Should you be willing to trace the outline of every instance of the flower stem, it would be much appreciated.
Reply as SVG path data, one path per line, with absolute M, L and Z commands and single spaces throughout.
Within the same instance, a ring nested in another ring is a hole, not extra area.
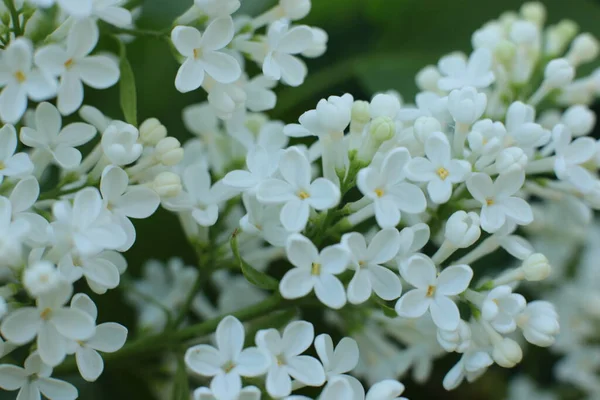
M 3 0 L 11 16 L 12 22 L 13 20 L 14 30 L 15 36 L 21 36 L 23 33 L 20 26 L 19 15 L 12 0 Z

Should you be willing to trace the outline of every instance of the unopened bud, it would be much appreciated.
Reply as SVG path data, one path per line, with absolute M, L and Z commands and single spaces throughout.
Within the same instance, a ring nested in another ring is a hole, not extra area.
M 582 33 L 575 38 L 572 43 L 569 51 L 566 56 L 566 57 L 572 65 L 576 67 L 584 63 L 592 61 L 597 57 L 600 50 L 600 45 L 595 37 L 589 33 Z
M 390 117 L 381 116 L 374 119 L 369 130 L 369 133 L 377 142 L 382 143 L 394 137 L 395 131 L 395 123 Z
M 514 43 L 510 41 L 503 39 L 498 44 L 495 49 L 495 56 L 500 62 L 505 64 L 510 63 L 513 59 L 516 53 L 516 47 Z
M 438 132 L 442 131 L 441 124 L 437 119 L 432 117 L 423 116 L 416 119 L 413 127 L 415 138 L 420 142 L 424 144 L 429 136 L 434 132 Z
M 558 55 L 563 53 L 570 41 L 574 38 L 578 31 L 578 27 L 576 23 L 570 20 L 561 20 L 557 25 L 548 27 L 546 31 L 545 49 L 545 53 L 551 55 Z
M 538 281 L 546 279 L 550 275 L 551 267 L 547 258 L 543 254 L 539 253 L 534 253 L 527 258 L 522 264 L 521 268 L 524 274 L 526 280 L 531 281 Z
M 247 129 L 251 132 L 257 136 L 260 131 L 264 124 L 268 122 L 268 119 L 266 115 L 261 113 L 254 113 L 248 115 L 246 120 L 244 124 Z
M 519 147 L 510 147 L 501 151 L 498 155 L 496 159 L 495 165 L 497 172 L 507 171 L 512 168 L 516 168 L 523 169 L 527 164 L 528 158 L 525 152 Z
M 445 229 L 445 239 L 457 248 L 467 248 L 476 242 L 479 238 L 481 234 L 479 215 L 474 212 L 467 212 L 460 210 L 451 215 L 448 219 Z
M 503 338 L 502 340 L 497 342 L 494 344 L 492 356 L 495 362 L 500 366 L 506 368 L 512 368 L 521 361 L 523 356 L 521 347 L 514 340 L 507 338 Z
M 538 2 L 528 2 L 523 4 L 520 10 L 521 15 L 527 20 L 536 24 L 536 25 L 541 26 L 544 24 L 546 17 L 546 11 L 545 7 L 542 3 Z
M 159 141 L 167 136 L 167 130 L 165 126 L 161 124 L 159 120 L 155 118 L 149 118 L 142 123 L 139 128 L 140 138 L 143 143 L 153 146 L 157 144 Z
M 156 159 L 160 161 L 163 165 L 168 166 L 172 166 L 178 164 L 183 158 L 184 152 L 181 147 L 180 143 L 176 138 L 172 137 L 166 137 L 158 142 L 155 148 L 155 155 Z
M 418 72 L 416 76 L 416 83 L 418 87 L 422 90 L 431 91 L 438 91 L 437 82 L 442 77 L 440 73 L 436 67 L 431 65 L 425 67 Z
M 352 122 L 354 122 L 365 125 L 369 121 L 371 116 L 370 113 L 370 107 L 369 102 L 360 100 L 358 100 L 353 103 L 351 111 L 351 118 Z
M 165 171 L 158 174 L 154 179 L 152 183 L 152 189 L 161 197 L 174 197 L 180 194 L 182 190 L 181 177 L 173 172 Z
M 545 84 L 553 88 L 559 88 L 563 87 L 567 85 L 573 81 L 575 75 L 575 71 L 573 67 L 566 58 L 559 58 L 550 61 L 547 65 L 545 69 Z
M 576 136 L 588 135 L 594 128 L 596 120 L 596 115 L 586 105 L 573 105 L 565 111 L 562 117 L 562 122 L 570 129 L 573 136 L 578 137 Z

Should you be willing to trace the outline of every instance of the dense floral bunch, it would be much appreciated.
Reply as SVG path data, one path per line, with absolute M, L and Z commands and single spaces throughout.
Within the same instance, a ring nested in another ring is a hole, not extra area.
M 351 94 L 326 98 L 291 124 L 271 120 L 262 112 L 276 107 L 275 85 L 301 86 L 308 71 L 302 58 L 323 54 L 328 39 L 324 30 L 296 23 L 310 12 L 310 0 L 283 0 L 259 17 L 237 15 L 239 0 L 199 0 L 175 21 L 169 33 L 135 30 L 133 4 L 120 0 L 3 0 L 0 65 L 0 239 L 0 388 L 17 392 L 22 400 L 78 398 L 77 388 L 51 374 L 78 371 L 86 381 L 96 381 L 103 371 L 102 352 L 133 357 L 139 352 L 168 353 L 169 384 L 156 388 L 166 397 L 202 400 L 303 399 L 318 387 L 318 399 L 398 400 L 405 388 L 398 380 L 410 369 L 417 382 L 428 380 L 434 359 L 453 352 L 457 362 L 442 380 L 446 390 L 478 378 L 493 364 L 510 369 L 522 361 L 524 344 L 555 348 L 563 357 L 556 374 L 594 397 L 600 395 L 598 346 L 592 342 L 599 298 L 593 251 L 574 279 L 567 269 L 570 259 L 556 253 L 556 239 L 576 253 L 600 199 L 600 146 L 589 135 L 596 121 L 588 106 L 600 92 L 600 73 L 575 79 L 578 67 L 597 58 L 600 44 L 569 20 L 544 28 L 545 10 L 539 3 L 526 3 L 518 13 L 507 13 L 474 32 L 472 54 L 452 53 L 416 75 L 421 91 L 410 105 L 394 92 L 376 94 L 370 101 L 355 100 Z M 124 43 L 139 34 L 169 39 L 181 64 L 174 81 L 180 93 L 204 89 L 208 101 L 185 108 L 182 120 L 196 137 L 182 146 L 156 118 L 137 123 L 134 82 Z M 166 266 L 156 261 L 147 262 L 141 280 L 121 279 L 128 266 L 122 254 L 135 243 L 136 231 L 131 219 L 149 218 L 160 206 L 177 214 L 199 261 L 194 268 L 174 259 Z M 127 345 L 127 328 L 114 322 L 96 323 L 98 312 L 92 298 L 120 287 L 137 313 L 140 333 Z M 84 103 L 84 85 L 101 90 L 119 83 L 124 121 L 114 120 Z M 301 318 L 304 307 L 326 308 L 321 324 L 342 335 L 338 343 Z M 479 261 L 502 248 L 514 261 L 486 270 Z M 513 384 L 515 398 L 537 390 L 525 380 Z M 96 48 L 100 37 L 111 38 L 119 56 Z M 518 292 L 522 284 L 544 294 L 546 299 L 527 299 Z M 246 63 L 255 63 L 261 72 L 248 77 Z M 570 328 L 559 335 L 559 321 Z M 216 288 L 216 299 L 203 288 Z M 83 122 L 62 123 L 78 116 Z M 190 374 L 197 389 L 189 390 Z

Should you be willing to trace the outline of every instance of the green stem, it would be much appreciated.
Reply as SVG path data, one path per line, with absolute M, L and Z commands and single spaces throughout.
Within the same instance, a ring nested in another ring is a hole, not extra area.
M 7 8 L 11 16 L 12 22 L 13 20 L 14 30 L 15 36 L 21 36 L 23 33 L 20 26 L 19 15 L 12 0 L 3 0 L 5 5 Z
M 135 29 L 119 28 L 115 28 L 113 33 L 120 34 L 126 34 L 138 37 L 149 37 L 161 39 L 168 39 L 168 34 L 164 32 L 160 31 L 147 30 Z
M 184 341 L 209 334 L 215 331 L 219 323 L 226 315 L 222 315 L 215 318 L 188 327 L 175 332 L 169 331 L 155 335 L 144 337 L 129 343 L 117 352 L 104 355 L 104 362 L 115 362 L 130 359 L 134 359 L 143 354 L 144 356 L 155 355 L 172 347 Z M 248 321 L 268 314 L 276 310 L 287 308 L 287 305 L 283 300 L 279 294 L 275 294 L 261 302 L 232 313 L 227 315 L 232 315 L 241 321 Z M 58 374 L 67 374 L 75 371 L 76 367 L 75 358 L 70 358 L 53 370 Z

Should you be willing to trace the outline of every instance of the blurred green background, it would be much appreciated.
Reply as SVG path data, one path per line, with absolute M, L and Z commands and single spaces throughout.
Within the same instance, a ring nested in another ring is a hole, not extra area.
M 369 99 L 375 91 L 393 89 L 401 93 L 406 102 L 410 102 L 416 91 L 414 76 L 419 69 L 428 64 L 436 63 L 440 56 L 455 50 L 469 51 L 471 33 L 488 20 L 496 18 L 504 11 L 517 10 L 523 2 L 518 0 L 313 0 L 313 11 L 302 23 L 322 27 L 329 35 L 328 51 L 323 57 L 307 61 L 309 74 L 304 85 L 298 88 L 278 87 L 278 107 L 268 114 L 287 123 L 295 122 L 301 113 L 313 107 L 320 98 L 350 92 L 358 99 Z M 168 129 L 170 134 L 183 141 L 190 136 L 183 126 L 181 112 L 184 106 L 205 100 L 204 92 L 198 91 L 183 95 L 175 90 L 174 79 L 178 66 L 166 42 L 142 37 L 128 46 L 128 53 L 136 78 L 138 97 L 139 122 L 148 117 L 157 117 Z M 141 265 L 149 258 L 165 260 L 173 256 L 183 257 L 190 265 L 195 263 L 194 253 L 180 231 L 176 218 L 163 210 L 152 218 L 138 223 L 138 241 L 127 254 L 130 274 L 139 275 Z M 80 389 L 81 399 L 154 399 L 148 383 L 155 383 L 159 375 L 145 364 L 127 360 L 119 364 L 109 363 L 104 374 L 98 382 L 91 385 L 79 380 L 75 381 Z M 456 354 L 436 365 L 434 377 L 424 387 L 403 379 L 407 387 L 406 396 L 411 399 L 503 399 L 508 374 L 496 366 L 474 384 L 461 386 L 458 390 L 448 393 L 441 386 L 443 375 L 457 359 Z M 547 7 L 550 24 L 566 17 L 576 21 L 583 31 L 588 31 L 600 38 L 600 2 L 585 0 L 542 0 Z M 169 27 L 174 18 L 190 6 L 193 0 L 145 0 L 138 27 L 145 29 L 163 29 Z M 120 291 L 114 291 L 97 298 L 100 312 L 99 321 L 113 320 L 134 327 L 132 311 L 123 305 Z M 534 372 L 546 385 L 551 383 L 550 356 L 545 351 L 536 351 L 525 355 L 526 362 L 519 368 Z M 97 106 L 111 117 L 120 118 L 117 87 L 103 92 L 90 91 L 86 102 Z M 273 4 L 273 0 L 242 0 L 243 6 L 241 11 L 255 16 Z

